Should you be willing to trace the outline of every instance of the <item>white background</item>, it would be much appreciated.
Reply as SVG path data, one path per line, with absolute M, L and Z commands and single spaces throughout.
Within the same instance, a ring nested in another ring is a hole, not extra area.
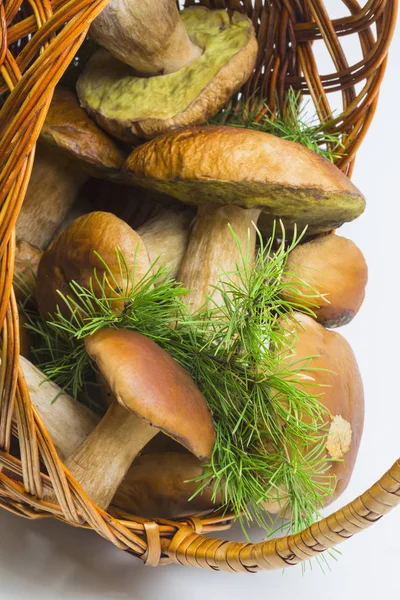
M 152 600 L 161 596 L 164 600 L 182 599 L 241 600 L 251 597 L 259 599 L 334 600 L 398 598 L 398 573 L 400 565 L 400 507 L 367 531 L 349 540 L 341 546 L 342 555 L 337 562 L 331 561 L 331 570 L 324 575 L 315 563 L 312 573 L 308 568 L 304 576 L 298 567 L 282 572 L 269 572 L 256 575 L 233 575 L 172 566 L 155 569 L 145 568 L 140 561 L 116 549 L 93 533 L 75 529 L 53 521 L 29 522 L 0 510 L 0 600 L 108 599 Z M 369 265 L 370 279 L 366 301 L 357 318 L 341 331 L 351 343 L 358 358 L 365 385 L 366 399 L 366 423 L 358 461 L 350 487 L 332 509 L 343 505 L 361 493 L 385 472 L 400 455 L 399 427 L 400 423 L 399 360 L 400 321 L 399 316 L 400 279 L 399 266 L 400 214 L 400 115 L 400 38 L 399 27 L 392 46 L 389 64 L 374 122 L 359 153 L 353 179 L 367 197 L 368 205 L 366 213 L 354 223 L 343 227 L 342 232 L 353 239 L 362 249 Z M 358 45 L 345 44 L 350 56 L 358 59 Z M 326 3 L 343 14 L 341 3 L 332 0 Z M 321 54 L 324 72 L 331 72 L 328 60 Z M 240 533 L 236 530 L 230 533 L 231 538 L 240 538 Z M 257 540 L 260 534 L 254 533 L 253 538 Z

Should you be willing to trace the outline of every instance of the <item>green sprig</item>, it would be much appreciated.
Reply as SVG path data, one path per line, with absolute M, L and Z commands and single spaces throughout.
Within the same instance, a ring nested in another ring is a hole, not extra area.
M 298 531 L 314 521 L 326 497 L 331 493 L 334 483 L 324 451 L 328 414 L 318 399 L 321 389 L 312 394 L 299 385 L 312 357 L 290 365 L 286 359 L 295 344 L 296 335 L 288 336 L 284 324 L 298 308 L 312 315 L 312 311 L 282 298 L 287 257 L 300 238 L 289 244 L 282 242 L 275 251 L 272 237 L 266 245 L 262 242 L 254 265 L 245 251 L 241 251 L 241 262 L 236 273 L 223 273 L 215 288 L 222 297 L 222 305 L 214 306 L 211 294 L 210 307 L 191 316 L 180 299 L 186 290 L 170 278 L 165 267 L 152 268 L 141 281 L 135 284 L 124 259 L 120 254 L 120 281 L 127 281 L 125 289 L 117 292 L 122 309 L 115 308 L 117 284 L 106 264 L 102 277 L 95 273 L 89 290 L 73 282 L 69 285 L 74 299 L 60 297 L 60 301 L 68 304 L 72 317 L 66 319 L 59 310 L 49 321 L 31 315 L 29 327 L 36 337 L 35 359 L 46 375 L 76 397 L 87 379 L 93 378 L 96 367 L 84 350 L 83 338 L 104 327 L 124 328 L 138 331 L 154 340 L 191 373 L 208 401 L 215 423 L 216 441 L 212 457 L 199 481 L 198 492 L 211 482 L 215 497 L 220 494 L 224 508 L 233 511 L 243 524 L 255 521 L 270 533 L 276 528 L 275 522 L 263 508 L 264 504 L 278 500 L 291 510 L 290 531 Z M 279 492 L 283 486 L 288 491 L 286 500 Z
M 326 122 L 320 120 L 316 114 L 309 116 L 307 108 L 308 103 L 302 103 L 300 92 L 296 92 L 290 87 L 285 97 L 285 103 L 283 111 L 274 115 L 267 105 L 262 101 L 255 102 L 251 99 L 246 102 L 242 99 L 234 107 L 231 103 L 207 123 L 211 125 L 225 125 L 256 130 L 271 134 L 287 140 L 296 142 L 321 155 L 332 162 L 343 155 L 343 145 L 340 132 L 327 133 L 326 128 Z

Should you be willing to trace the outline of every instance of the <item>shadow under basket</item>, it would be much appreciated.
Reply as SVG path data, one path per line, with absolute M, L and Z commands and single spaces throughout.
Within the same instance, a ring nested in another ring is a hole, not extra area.
M 118 547 L 142 559 L 146 565 L 155 566 L 172 562 L 209 569 L 244 572 L 283 568 L 305 561 L 371 525 L 400 502 L 400 460 L 364 494 L 340 510 L 300 533 L 257 544 L 229 542 L 204 536 L 209 532 L 222 531 L 230 526 L 232 516 L 191 517 L 176 522 L 159 519 L 151 521 L 124 513 L 112 516 L 94 505 L 63 465 L 43 424 L 31 402 L 19 363 L 18 312 L 12 285 L 15 245 L 15 225 L 28 183 L 35 152 L 35 145 L 52 98 L 54 88 L 85 39 L 90 24 L 106 4 L 108 0 L 31 0 L 12 0 L 0 4 L 0 133 L 0 316 L 2 345 L 0 375 L 0 505 L 13 513 L 31 519 L 53 517 L 75 526 L 91 528 Z M 350 177 L 356 152 L 366 133 L 373 117 L 386 64 L 388 48 L 393 33 L 397 7 L 397 0 L 368 0 L 362 9 L 356 0 L 333 3 L 347 16 L 331 19 L 322 0 L 187 0 L 186 5 L 202 4 L 210 8 L 223 8 L 245 12 L 252 20 L 258 36 L 259 50 L 255 72 L 241 91 L 245 98 L 264 99 L 273 112 L 283 106 L 286 91 L 291 87 L 310 97 L 326 130 L 342 132 L 344 145 L 336 164 Z M 342 43 L 351 35 L 359 44 L 361 60 L 349 66 Z M 332 73 L 319 74 L 316 59 L 322 44 L 332 59 Z M 342 109 L 332 116 L 329 95 L 341 96 Z M 53 488 L 59 503 L 43 501 L 43 488 Z

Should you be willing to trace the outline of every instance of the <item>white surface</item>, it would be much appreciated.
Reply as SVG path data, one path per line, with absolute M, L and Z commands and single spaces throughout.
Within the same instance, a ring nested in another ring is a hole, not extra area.
M 29 522 L 0 510 L 0 600 L 109 599 L 151 600 L 161 597 L 165 600 L 183 599 L 240 600 L 252 597 L 263 599 L 334 600 L 399 598 L 398 572 L 400 561 L 400 507 L 367 531 L 349 540 L 341 546 L 342 555 L 337 562 L 331 561 L 331 571 L 324 576 L 315 563 L 312 574 L 308 569 L 303 577 L 300 567 L 287 570 L 283 576 L 280 572 L 261 573 L 257 575 L 234 575 L 201 571 L 173 566 L 156 569 L 145 568 L 139 561 L 119 551 L 93 533 L 75 529 L 53 521 Z M 369 205 L 364 216 L 341 230 L 362 248 L 370 267 L 370 280 L 367 298 L 358 316 L 352 324 L 341 330 L 350 341 L 358 358 L 366 389 L 366 419 L 364 436 L 354 476 L 348 489 L 335 506 L 341 506 L 361 493 L 380 476 L 400 455 L 399 429 L 400 425 L 399 362 L 400 321 L 398 304 L 400 295 L 399 273 L 400 203 L 399 185 L 400 153 L 399 81 L 400 41 L 398 34 L 393 43 L 390 60 L 376 116 L 359 155 L 353 179 L 366 195 Z M 230 537 L 241 537 L 236 530 Z

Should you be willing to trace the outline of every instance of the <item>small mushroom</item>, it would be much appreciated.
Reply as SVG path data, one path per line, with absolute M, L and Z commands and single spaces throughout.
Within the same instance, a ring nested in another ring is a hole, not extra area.
M 162 453 L 158 451 L 136 459 L 130 467 L 126 476 L 112 500 L 112 504 L 133 514 L 144 516 L 152 513 L 153 516 L 178 517 L 191 513 L 209 511 L 215 506 L 212 500 L 212 488 L 208 485 L 203 493 L 188 501 L 197 489 L 197 484 L 187 481 L 201 475 L 204 468 L 195 456 L 188 454 L 177 454 L 177 450 L 184 447 L 176 445 L 176 450 Z M 65 393 L 54 383 L 46 379 L 45 375 L 30 362 L 21 356 L 20 362 L 32 402 L 40 416 L 61 458 L 66 459 L 82 444 L 99 423 L 100 418 L 89 409 Z
M 150 262 L 157 270 L 162 263 L 167 266 L 170 277 L 175 277 L 178 271 L 187 247 L 189 236 L 189 227 L 194 215 L 192 209 L 180 210 L 173 208 L 163 210 L 157 215 L 138 228 L 137 233 L 146 247 Z M 15 286 L 17 299 L 23 301 L 27 296 L 36 294 L 36 279 L 38 268 L 43 252 L 24 241 L 17 242 L 15 265 Z M 115 224 L 117 218 L 107 213 L 102 213 L 105 220 Z M 98 227 L 98 220 L 91 216 L 89 222 Z M 137 237 L 133 236 L 132 243 L 137 245 Z M 124 233 L 127 228 L 122 225 Z M 110 250 L 105 253 L 109 256 Z
M 364 397 L 363 386 L 357 363 L 350 345 L 339 333 L 326 329 L 312 318 L 300 313 L 295 313 L 292 320 L 283 322 L 289 336 L 294 336 L 293 345 L 289 344 L 290 349 L 283 351 L 282 358 L 289 369 L 302 369 L 301 374 L 302 382 L 299 387 L 314 396 L 318 396 L 320 401 L 329 412 L 330 416 L 329 423 L 321 428 L 321 433 L 327 433 L 325 452 L 325 457 L 330 461 L 330 468 L 327 474 L 336 477 L 336 485 L 333 495 L 326 498 L 325 505 L 329 504 L 340 496 L 348 485 L 356 460 L 362 435 L 364 419 Z M 276 501 L 268 504 L 265 508 L 273 514 L 279 513 L 286 503 L 285 491 L 282 489 Z M 303 452 L 309 452 L 313 448 L 307 447 Z
M 188 248 L 178 277 L 191 292 L 184 298 L 193 312 L 202 306 L 221 273 L 234 271 L 242 256 L 227 226 L 231 225 L 243 250 L 249 249 L 250 257 L 254 251 L 255 237 L 253 225 L 262 211 L 272 220 L 280 217 L 288 228 L 296 223 L 301 230 L 306 224 L 319 232 L 329 231 L 345 222 L 354 219 L 364 210 L 365 202 L 360 192 L 338 168 L 322 157 L 300 145 L 259 131 L 229 127 L 200 127 L 167 133 L 135 149 L 125 163 L 126 178 L 134 184 L 174 196 L 183 203 L 200 207 L 193 226 Z M 218 304 L 218 294 L 214 294 L 213 299 Z
M 136 72 L 145 75 L 156 75 L 170 73 L 181 69 L 201 55 L 201 49 L 192 42 L 189 37 L 179 13 L 175 0 L 112 0 L 93 22 L 90 29 L 90 36 L 111 53 L 116 58 L 134 68 Z
M 66 304 L 60 301 L 58 291 L 78 302 L 70 290 L 70 282 L 75 281 L 88 289 L 92 283 L 94 290 L 100 292 L 98 283 L 92 278 L 95 269 L 101 282 L 104 271 L 103 259 L 106 262 L 113 276 L 108 278 L 110 296 L 116 295 L 127 286 L 127 274 L 121 273 L 117 253 L 117 248 L 122 252 L 134 281 L 138 282 L 148 273 L 150 266 L 146 249 L 140 237 L 123 221 L 110 213 L 100 212 L 92 212 L 77 219 L 54 240 L 49 249 L 44 252 L 38 268 L 36 294 L 39 311 L 45 316 L 56 313 L 57 305 L 65 316 L 70 316 L 70 312 Z M 123 300 L 115 299 L 112 306 L 119 309 L 123 309 Z
M 161 431 L 177 440 L 201 460 L 209 458 L 213 449 L 215 434 L 210 413 L 205 399 L 190 376 L 173 358 L 150 339 L 136 332 L 126 330 L 102 329 L 85 339 L 86 350 L 95 361 L 118 402 L 113 403 L 99 424 L 86 440 L 66 461 L 66 465 L 80 483 L 93 502 L 106 509 L 134 459 L 149 440 Z
M 168 130 L 203 123 L 218 112 L 235 92 L 247 81 L 253 71 L 257 54 L 257 44 L 252 22 L 244 15 L 234 11 L 231 15 L 225 10 L 211 11 L 203 7 L 193 7 L 182 12 L 181 17 L 190 37 L 202 50 L 202 54 L 187 66 L 182 65 L 169 74 L 147 78 L 141 77 L 127 65 L 119 61 L 104 49 L 99 50 L 88 61 L 78 81 L 77 90 L 81 104 L 105 130 L 124 141 L 135 141 L 139 138 L 151 138 Z M 151 21 L 147 21 L 148 25 L 157 37 L 157 30 Z
M 54 150 L 61 150 L 66 153 L 89 174 L 99 178 L 107 177 L 114 178 L 118 175 L 124 156 L 113 140 L 108 137 L 88 116 L 84 110 L 79 106 L 78 99 L 70 89 L 58 86 L 54 93 L 52 101 L 41 132 L 41 140 Z
M 195 514 L 209 512 L 216 509 L 221 499 L 217 496 L 213 502 L 213 485 L 206 486 L 202 492 L 194 496 L 199 486 L 198 481 L 192 481 L 202 476 L 204 467 L 194 455 L 171 452 L 163 452 L 143 455 L 136 459 L 113 499 L 112 505 L 142 517 L 177 518 Z
M 318 322 L 329 328 L 337 327 L 349 323 L 361 307 L 365 294 L 365 289 L 368 277 L 368 268 L 362 253 L 355 243 L 343 237 L 332 234 L 317 237 L 311 241 L 297 246 L 290 254 L 287 262 L 286 273 L 282 279 L 288 284 L 283 297 L 300 305 L 312 308 L 316 315 Z
M 26 241 L 40 249 L 45 249 L 51 241 L 60 225 L 78 196 L 82 187 L 91 175 L 98 177 L 113 177 L 118 173 L 123 160 L 123 155 L 114 142 L 102 131 L 97 126 L 79 106 L 75 95 L 69 90 L 60 86 L 55 91 L 42 131 L 28 188 L 16 225 L 17 239 Z

